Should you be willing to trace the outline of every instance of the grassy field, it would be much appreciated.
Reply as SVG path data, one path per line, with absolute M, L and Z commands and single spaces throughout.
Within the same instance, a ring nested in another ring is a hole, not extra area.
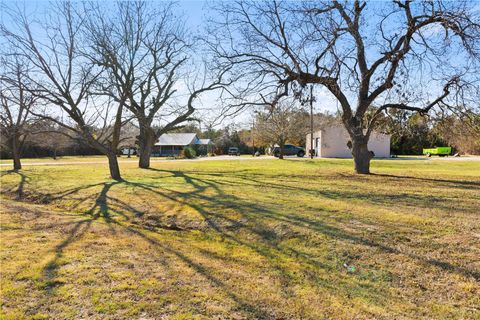
M 2 209 L 1 214 L 1 318 L 6 319 L 87 319 L 476 319 L 480 319 L 480 161 L 375 160 L 372 166 L 373 176 L 353 176 L 351 160 L 263 160 L 255 161 L 156 162 L 151 170 L 138 170 L 135 163 L 122 163 L 124 182 L 109 180 L 106 165 L 30 166 L 18 173 L 1 168 Z
M 57 163 L 68 162 L 106 162 L 108 161 L 106 157 L 102 155 L 93 155 L 91 156 L 65 156 L 57 157 L 57 159 L 53 159 L 52 157 L 30 158 L 26 158 L 21 160 L 22 164 L 39 163 L 52 163 L 59 162 Z M 138 161 L 138 158 L 136 156 L 132 156 L 129 159 L 126 155 L 118 158 L 119 162 L 126 161 Z M 12 159 L 0 159 L 0 164 L 12 164 Z M 155 157 L 151 159 L 166 159 L 166 157 Z
M 103 162 L 107 163 L 108 159 L 103 155 L 93 155 L 91 156 L 60 156 L 55 159 L 51 157 L 31 158 L 22 158 L 21 160 L 22 164 L 48 163 L 54 164 L 57 163 L 61 164 L 67 162 L 67 163 L 76 162 Z M 129 158 L 124 155 L 118 157 L 118 162 L 138 162 L 139 158 L 133 155 Z M 13 166 L 12 159 L 0 159 L 0 165 L 5 166 Z M 162 161 L 167 160 L 172 160 L 172 157 L 152 157 L 151 160 L 153 162 L 160 160 Z M 239 157 L 244 158 L 250 158 L 253 156 L 248 154 L 244 154 Z M 217 158 L 213 157 L 212 160 Z M 260 156 L 264 158 L 264 155 Z

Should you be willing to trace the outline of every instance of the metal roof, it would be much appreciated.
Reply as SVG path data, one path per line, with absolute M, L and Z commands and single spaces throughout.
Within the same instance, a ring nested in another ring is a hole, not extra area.
M 196 144 L 196 142 L 198 139 L 195 133 L 166 133 L 168 134 L 164 134 L 159 137 L 159 141 L 154 145 L 158 146 L 184 146 L 192 144 Z
M 195 144 L 203 145 L 207 145 L 212 143 L 211 139 L 198 139 L 197 143 Z

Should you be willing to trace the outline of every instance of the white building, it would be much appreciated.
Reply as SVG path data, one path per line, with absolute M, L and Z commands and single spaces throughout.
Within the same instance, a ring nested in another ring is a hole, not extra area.
M 313 148 L 315 151 L 315 157 L 330 158 L 352 158 L 351 150 L 348 148 L 347 144 L 351 139 L 346 129 L 340 125 L 326 127 L 319 131 L 313 133 Z M 368 144 L 368 149 L 374 152 L 375 157 L 390 157 L 390 135 L 388 135 L 376 132 L 372 132 Z M 305 150 L 310 150 L 310 134 L 307 134 L 306 139 L 306 146 Z

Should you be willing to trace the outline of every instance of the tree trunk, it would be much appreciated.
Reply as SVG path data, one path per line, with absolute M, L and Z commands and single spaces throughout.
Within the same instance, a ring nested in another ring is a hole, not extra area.
M 139 167 L 141 168 L 148 169 L 150 166 L 150 160 L 152 151 L 156 138 L 155 134 L 153 130 L 142 130 L 141 128 L 138 141 L 139 149 L 138 153 L 139 157 Z
M 21 170 L 22 167 L 20 157 L 20 150 L 19 145 L 20 147 L 20 142 L 17 135 L 16 137 L 16 135 L 11 138 L 10 143 L 12 153 L 13 161 L 13 167 L 14 171 Z
M 20 157 L 18 150 L 14 150 L 12 151 L 13 159 L 13 165 L 14 171 L 17 171 L 22 169 L 22 167 Z
M 108 158 L 110 174 L 111 178 L 115 180 L 120 181 L 122 180 L 119 167 L 118 160 L 116 153 L 109 153 L 107 156 Z
M 145 145 L 139 148 L 139 167 L 142 168 L 146 169 L 150 168 L 150 161 L 152 149 L 152 146 L 147 144 L 145 144 Z
M 369 174 L 370 172 L 369 167 L 370 169 L 370 161 L 372 158 L 372 152 L 368 150 L 368 142 L 367 138 L 363 136 L 352 137 L 352 155 L 354 160 L 355 168 L 355 172 L 358 174 Z
M 285 144 L 282 140 L 280 143 L 280 150 L 279 159 L 284 159 L 284 146 Z

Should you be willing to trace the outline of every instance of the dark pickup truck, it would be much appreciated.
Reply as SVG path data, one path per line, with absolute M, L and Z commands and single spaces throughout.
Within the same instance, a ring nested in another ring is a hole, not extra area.
M 302 147 L 298 147 L 293 145 L 287 144 L 285 144 L 284 147 L 284 155 L 287 156 L 295 155 L 299 157 L 304 157 L 305 155 L 305 151 Z M 275 157 L 279 157 L 280 155 L 280 147 L 275 147 L 273 150 L 273 154 Z

